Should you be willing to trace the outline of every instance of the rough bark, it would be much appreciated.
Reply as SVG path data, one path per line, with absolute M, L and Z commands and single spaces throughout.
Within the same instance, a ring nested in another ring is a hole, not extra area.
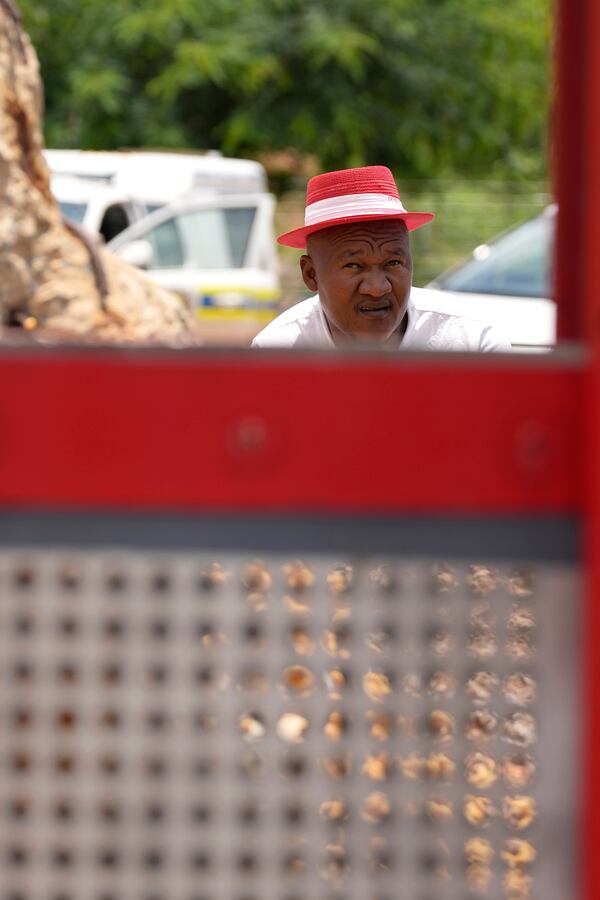
M 36 53 L 22 27 L 20 15 L 14 0 L 0 0 L 0 323 L 19 324 L 30 330 L 42 329 L 73 336 L 94 336 L 102 340 L 175 340 L 192 336 L 192 320 L 180 299 L 157 286 L 142 273 L 113 256 L 65 221 L 51 194 L 49 174 L 42 152 L 43 92 Z

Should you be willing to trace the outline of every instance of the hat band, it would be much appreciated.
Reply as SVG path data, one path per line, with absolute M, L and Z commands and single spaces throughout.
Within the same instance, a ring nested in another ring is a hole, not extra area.
M 313 203 L 306 207 L 305 216 L 305 227 L 314 225 L 322 222 L 361 215 L 388 215 L 396 213 L 407 213 L 399 198 L 381 193 L 358 193 L 328 198 Z

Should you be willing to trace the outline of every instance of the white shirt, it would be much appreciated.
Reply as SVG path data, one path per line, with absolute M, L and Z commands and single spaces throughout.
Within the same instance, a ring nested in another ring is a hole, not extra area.
M 444 295 L 439 292 L 412 287 L 407 309 L 408 319 L 407 328 L 400 344 L 400 349 L 458 351 L 511 351 L 511 345 L 495 327 L 480 321 L 463 317 L 443 311 Z M 293 306 L 281 314 L 264 328 L 252 341 L 252 347 L 324 348 L 333 347 L 334 343 L 318 295 L 316 295 Z

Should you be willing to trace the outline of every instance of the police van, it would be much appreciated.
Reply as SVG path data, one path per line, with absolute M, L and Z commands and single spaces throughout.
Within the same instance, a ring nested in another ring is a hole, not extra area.
M 242 319 L 261 327 L 276 314 L 280 290 L 273 226 L 275 199 L 268 191 L 265 169 L 256 161 L 225 158 L 215 153 L 189 154 L 130 151 L 106 152 L 67 150 L 48 150 L 45 155 L 51 171 L 51 188 L 65 215 L 106 242 L 108 248 L 130 263 L 144 269 L 152 279 L 185 298 L 202 320 Z

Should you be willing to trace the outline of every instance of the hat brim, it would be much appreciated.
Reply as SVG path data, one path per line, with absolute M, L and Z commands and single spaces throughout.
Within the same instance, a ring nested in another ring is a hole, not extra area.
M 432 213 L 426 212 L 409 212 L 403 213 L 364 215 L 351 216 L 323 222 L 290 231 L 278 237 L 277 242 L 281 245 L 299 249 L 306 249 L 306 241 L 309 236 L 319 231 L 345 224 L 355 222 L 382 220 L 400 220 L 405 222 L 408 231 L 412 231 L 428 223 L 436 216 Z

